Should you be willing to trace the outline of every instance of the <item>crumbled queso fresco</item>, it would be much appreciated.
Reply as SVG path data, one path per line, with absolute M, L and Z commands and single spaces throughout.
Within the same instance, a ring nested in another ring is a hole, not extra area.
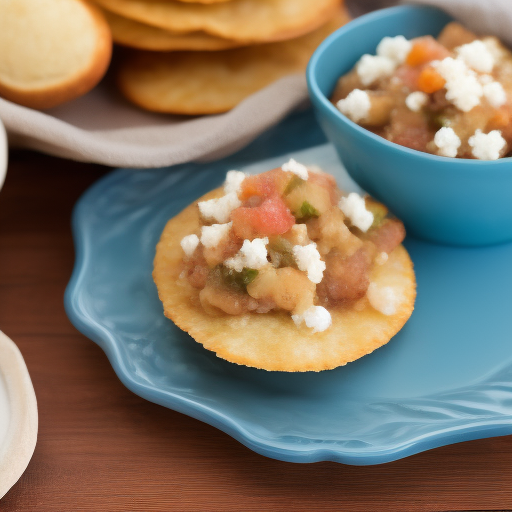
M 299 269 L 306 272 L 308 277 L 313 283 L 317 284 L 321 282 L 323 277 L 323 273 L 326 267 L 325 262 L 321 260 L 321 256 L 317 249 L 316 245 L 314 242 L 304 246 L 298 245 L 293 246 L 293 255 Z
M 304 180 L 308 180 L 308 171 L 307 167 L 291 158 L 290 160 L 282 165 L 282 170 L 286 172 L 289 171 L 296 175 L 300 178 Z
M 260 269 L 268 263 L 267 258 L 267 251 L 266 246 L 269 242 L 269 240 L 266 236 L 265 238 L 257 238 L 252 241 L 245 239 L 239 252 L 233 257 L 229 258 L 224 261 L 225 266 L 240 272 L 245 268 Z
M 248 311 L 264 313 L 273 309 L 285 309 L 298 327 L 304 325 L 314 333 L 325 331 L 333 324 L 329 308 L 359 300 L 366 295 L 367 305 L 386 315 L 395 314 L 399 301 L 391 289 L 381 289 L 368 281 L 371 259 L 377 266 L 386 264 L 389 251 L 404 239 L 403 225 L 396 219 L 386 220 L 387 210 L 379 203 L 367 203 L 379 213 L 381 222 L 388 223 L 386 231 L 387 241 L 379 233 L 379 227 L 373 227 L 374 217 L 364 198 L 355 193 L 341 197 L 333 179 L 316 167 L 308 167 L 291 159 L 279 168 L 253 177 L 232 169 L 227 173 L 222 197 L 198 202 L 198 208 L 202 222 L 199 232 L 189 234 L 180 241 L 186 267 L 180 278 L 188 279 L 193 287 L 198 288 L 201 305 L 204 301 L 229 314 L 241 314 Z M 403 41 L 388 40 L 382 47 L 382 54 L 394 62 L 403 58 L 404 46 Z M 336 272 L 347 272 L 343 265 L 353 265 L 356 272 L 363 272 L 350 286 L 336 280 Z M 333 247 L 341 259 L 329 270 Z M 375 246 L 369 259 L 366 251 Z M 368 239 L 364 244 L 360 237 Z M 379 243 L 386 244 L 380 250 Z
M 307 327 L 313 328 L 313 332 L 321 332 L 332 326 L 332 319 L 328 310 L 321 306 L 311 306 L 301 314 L 292 315 L 292 319 L 298 327 L 304 321 Z
M 499 158 L 499 155 L 506 143 L 498 130 L 494 130 L 487 134 L 482 133 L 480 130 L 476 130 L 475 134 L 468 140 L 469 145 L 473 148 L 473 154 L 478 158 L 484 160 L 495 160 Z
M 512 149 L 512 79 L 512 53 L 494 37 L 479 37 L 455 22 L 447 25 L 437 39 L 427 36 L 407 40 L 404 36 L 384 37 L 376 48 L 376 55 L 364 54 L 350 72 L 340 78 L 332 96 L 332 101 L 341 113 L 354 122 L 395 143 L 414 149 L 446 157 L 473 158 L 484 160 L 494 160 L 506 156 Z
M 233 210 L 241 205 L 241 203 L 237 196 L 237 192 L 230 192 L 220 198 L 209 200 L 199 203 L 200 212 L 204 219 L 216 221 L 220 223 L 225 223 L 229 220 L 229 216 L 232 210 Z
M 199 238 L 196 234 L 192 234 L 184 237 L 181 241 L 181 246 L 184 252 L 187 257 L 191 257 L 192 255 L 195 251 L 199 243 Z
M 217 246 L 228 234 L 232 226 L 232 222 L 228 223 L 222 224 L 217 224 L 202 226 L 201 230 L 201 234 L 200 241 L 204 247 L 209 248 Z
M 420 91 L 416 91 L 411 93 L 406 97 L 405 101 L 406 105 L 411 111 L 418 112 L 428 103 L 428 95 Z
M 452 128 L 444 127 L 437 131 L 434 138 L 434 142 L 438 149 L 438 154 L 442 156 L 451 157 L 456 157 L 458 149 L 461 145 L 461 141 Z
M 352 192 L 347 197 L 343 197 L 340 199 L 339 206 L 340 210 L 351 220 L 352 224 L 359 228 L 361 231 L 366 232 L 372 224 L 374 219 L 373 213 L 367 210 L 364 199 L 356 193 Z
M 337 106 L 339 110 L 355 122 L 357 122 L 365 120 L 370 112 L 371 104 L 370 98 L 367 92 L 356 88 L 355 90 L 351 91 L 347 97 L 338 101 Z

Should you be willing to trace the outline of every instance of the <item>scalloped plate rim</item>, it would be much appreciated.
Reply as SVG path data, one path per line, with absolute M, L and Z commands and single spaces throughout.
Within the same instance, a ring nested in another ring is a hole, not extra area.
M 73 211 L 72 226 L 76 257 L 72 275 L 65 292 L 64 302 L 66 313 L 75 327 L 102 348 L 120 380 L 129 390 L 145 399 L 202 421 L 224 432 L 255 452 L 268 457 L 284 461 L 306 463 L 325 461 L 330 461 L 353 465 L 370 465 L 390 462 L 434 448 L 465 441 L 512 434 L 512 415 L 492 418 L 487 421 L 474 421 L 455 427 L 436 429 L 415 439 L 395 444 L 392 448 L 381 450 L 375 449 L 362 452 L 359 448 L 353 451 L 336 447 L 336 442 L 332 441 L 329 447 L 296 450 L 292 448 L 285 449 L 273 443 L 273 439 L 256 436 L 234 420 L 214 409 L 174 393 L 166 392 L 150 386 L 143 385 L 133 380 L 120 355 L 113 334 L 109 332 L 97 322 L 84 313 L 80 307 L 79 294 L 80 280 L 87 267 L 87 261 L 89 254 L 88 239 L 81 227 L 81 210 L 87 198 L 110 186 L 123 176 L 127 169 L 117 169 L 108 174 L 90 187 L 80 198 Z

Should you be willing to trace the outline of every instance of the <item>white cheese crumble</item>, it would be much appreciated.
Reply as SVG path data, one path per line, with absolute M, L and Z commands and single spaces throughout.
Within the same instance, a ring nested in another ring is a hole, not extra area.
M 185 236 L 181 241 L 180 244 L 186 256 L 189 257 L 194 253 L 199 243 L 199 239 L 197 235 L 193 234 Z
M 445 80 L 446 99 L 454 104 L 460 110 L 467 112 L 480 103 L 480 99 L 483 94 L 483 89 L 482 85 L 479 81 L 475 72 L 467 67 L 465 63 L 462 59 L 455 59 L 448 57 L 437 63 L 431 63 Z
M 454 49 L 460 59 L 462 59 L 467 65 L 475 70 L 483 73 L 487 73 L 491 72 L 494 66 L 495 62 L 494 56 L 485 43 L 479 40 L 476 40 L 470 43 L 458 47 Z
M 313 333 L 325 331 L 327 329 L 332 325 L 332 319 L 328 310 L 320 306 L 311 306 L 301 314 L 292 315 L 292 319 L 297 326 L 300 326 L 303 320 L 308 328 L 313 328 Z
M 499 108 L 501 106 L 506 103 L 507 97 L 504 89 L 500 82 L 495 81 L 488 83 L 483 86 L 483 93 L 489 104 L 495 108 Z
M 367 290 L 367 295 L 370 305 L 376 310 L 388 316 L 393 315 L 397 312 L 398 307 L 402 301 L 402 297 L 396 293 L 396 291 L 391 286 L 380 286 L 373 282 L 371 282 Z
M 459 77 L 468 73 L 468 69 L 464 61 L 450 57 L 446 57 L 445 59 L 441 60 L 432 61 L 431 64 L 443 77 L 446 80 L 455 80 Z
M 361 58 L 356 65 L 356 71 L 363 85 L 367 86 L 379 79 L 392 75 L 396 67 L 396 63 L 390 58 L 382 56 L 376 56 L 365 54 Z
M 418 112 L 425 106 L 428 101 L 428 96 L 425 92 L 417 91 L 411 93 L 407 96 L 405 101 L 406 105 L 411 111 Z
M 206 248 L 216 247 L 220 242 L 224 238 L 227 236 L 232 226 L 232 222 L 222 224 L 215 224 L 208 226 L 202 226 L 201 231 L 201 235 L 200 240 L 203 246 Z
M 227 171 L 224 187 L 225 194 L 235 193 L 238 195 L 241 188 L 242 183 L 247 176 L 246 174 L 240 171 L 234 170 Z
M 492 76 L 492 75 L 487 74 L 483 74 L 478 76 L 478 79 L 481 84 L 484 85 L 491 83 L 495 80 L 494 79 Z
M 494 130 L 485 135 L 481 130 L 476 130 L 474 135 L 468 139 L 468 143 L 472 148 L 472 153 L 475 158 L 482 160 L 497 160 L 500 156 L 501 150 L 505 147 L 506 143 L 499 130 Z
M 226 223 L 229 219 L 231 211 L 241 206 L 241 202 L 238 198 L 237 193 L 231 192 L 220 198 L 212 199 L 197 203 L 201 214 L 204 219 L 210 221 L 215 221 L 219 223 Z
M 353 192 L 346 197 L 342 197 L 339 202 L 338 206 L 343 213 L 348 217 L 353 225 L 365 233 L 373 223 L 374 217 L 373 213 L 366 209 L 365 199 L 358 194 Z
M 501 45 L 496 37 L 491 36 L 481 39 L 485 45 L 487 49 L 492 55 L 494 59 L 495 64 L 499 64 L 503 59 L 507 53 Z
M 412 47 L 412 43 L 403 36 L 401 35 L 394 37 L 384 37 L 378 45 L 376 49 L 377 56 L 387 57 L 399 65 L 405 61 Z
M 367 118 L 371 107 L 371 102 L 367 92 L 359 89 L 355 89 L 350 92 L 346 98 L 339 100 L 336 104 L 336 106 L 340 112 L 356 123 Z
M 289 161 L 282 165 L 281 169 L 286 172 L 291 172 L 296 175 L 300 178 L 304 180 L 308 180 L 308 171 L 307 167 L 293 159 L 291 157 Z
M 437 131 L 434 137 L 434 143 L 438 148 L 438 154 L 441 156 L 450 157 L 455 158 L 461 143 L 460 139 L 452 128 L 447 127 L 443 127 Z
M 307 276 L 313 283 L 317 284 L 321 282 L 323 277 L 323 273 L 326 267 L 325 262 L 321 260 L 320 252 L 318 252 L 316 243 L 313 242 L 305 246 L 297 245 L 293 246 L 293 254 L 298 267 L 302 271 L 307 272 Z
M 267 258 L 267 251 L 266 246 L 269 242 L 269 240 L 266 236 L 265 238 L 257 238 L 251 241 L 246 239 L 238 253 L 234 256 L 225 260 L 224 265 L 229 268 L 236 270 L 237 272 L 241 272 L 244 268 L 259 269 L 268 263 Z

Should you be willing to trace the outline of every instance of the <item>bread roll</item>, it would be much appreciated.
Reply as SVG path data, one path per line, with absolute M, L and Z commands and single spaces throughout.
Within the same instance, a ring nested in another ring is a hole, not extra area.
M 82 0 L 0 0 L 0 96 L 20 104 L 37 109 L 49 108 L 73 99 L 85 93 L 95 86 L 104 74 L 110 61 L 112 50 L 112 39 L 109 27 L 99 9 Z

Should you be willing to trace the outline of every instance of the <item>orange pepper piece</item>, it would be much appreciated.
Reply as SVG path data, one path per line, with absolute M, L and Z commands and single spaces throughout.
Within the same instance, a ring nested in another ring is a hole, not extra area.
M 510 113 L 504 109 L 500 109 L 490 118 L 486 127 L 490 131 L 496 129 L 501 129 L 508 125 L 510 121 Z
M 449 50 L 439 43 L 431 36 L 425 36 L 415 40 L 406 60 L 406 64 L 413 66 L 418 66 L 437 59 L 441 60 L 450 55 Z
M 420 75 L 419 75 L 417 84 L 420 91 L 430 94 L 435 92 L 443 88 L 446 82 L 444 78 L 434 69 L 429 66 L 421 71 Z

